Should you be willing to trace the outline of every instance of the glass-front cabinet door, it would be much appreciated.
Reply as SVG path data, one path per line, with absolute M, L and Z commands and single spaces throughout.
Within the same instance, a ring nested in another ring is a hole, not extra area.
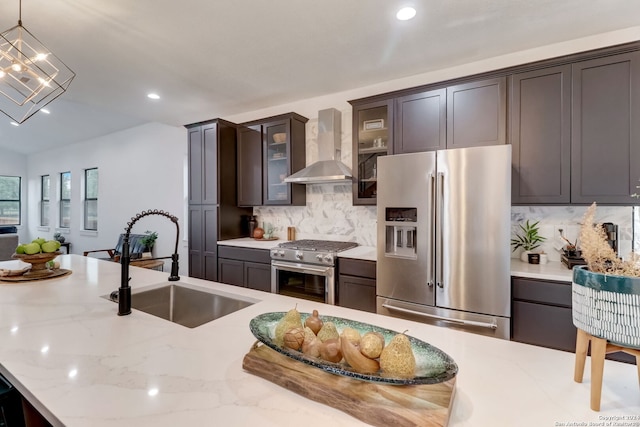
M 291 184 L 283 182 L 285 178 L 290 175 L 291 171 L 290 144 L 290 121 L 287 120 L 283 121 L 267 123 L 263 126 L 264 149 L 263 182 L 264 205 L 277 204 L 291 204 Z
M 353 205 L 375 205 L 377 194 L 377 158 L 391 153 L 393 131 L 392 127 L 393 121 L 393 99 L 386 100 L 353 106 L 353 133 L 354 137 L 353 158 L 353 172 L 354 176 Z

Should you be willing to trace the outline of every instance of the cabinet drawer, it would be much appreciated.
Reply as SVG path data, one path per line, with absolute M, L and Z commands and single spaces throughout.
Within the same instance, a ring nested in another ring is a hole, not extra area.
M 513 289 L 512 290 L 512 296 L 514 300 L 522 300 L 556 305 L 571 308 L 572 303 L 571 292 L 571 282 L 564 282 L 540 280 L 513 277 L 512 280 Z
M 221 245 L 218 245 L 218 257 L 221 258 L 233 259 L 245 261 L 270 264 L 271 261 L 270 256 L 270 251 L 265 249 L 259 249 L 245 248 Z
M 372 279 L 376 279 L 376 262 L 372 261 L 352 259 L 348 258 L 339 258 L 339 273 L 341 274 L 353 276 L 364 277 Z

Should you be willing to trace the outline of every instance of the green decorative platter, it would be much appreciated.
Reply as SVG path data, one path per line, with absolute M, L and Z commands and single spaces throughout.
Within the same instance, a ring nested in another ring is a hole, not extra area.
M 381 373 L 369 374 L 363 374 L 353 371 L 350 366 L 345 363 L 333 363 L 305 355 L 302 352 L 276 345 L 273 341 L 276 325 L 286 313 L 282 312 L 263 313 L 250 321 L 250 330 L 257 339 L 269 347 L 288 357 L 318 368 L 330 373 L 372 382 L 401 385 L 434 384 L 450 380 L 456 376 L 458 368 L 452 358 L 439 349 L 427 343 L 410 336 L 409 338 L 416 361 L 416 367 L 415 378 L 398 378 L 385 376 Z M 320 316 L 323 322 L 333 322 L 339 332 L 348 327 L 355 329 L 362 335 L 367 332 L 380 332 L 384 337 L 386 346 L 398 332 L 360 322 L 332 316 Z M 311 314 L 301 313 L 302 323 Z

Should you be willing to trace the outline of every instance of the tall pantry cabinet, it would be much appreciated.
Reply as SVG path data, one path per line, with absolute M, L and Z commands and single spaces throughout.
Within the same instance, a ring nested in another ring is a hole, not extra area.
M 188 155 L 189 159 L 188 188 L 188 208 L 189 276 L 209 280 L 217 280 L 217 241 L 248 236 L 244 217 L 252 214 L 252 208 L 237 208 L 236 169 L 237 142 L 236 137 L 236 124 L 219 119 L 184 126 L 188 129 Z

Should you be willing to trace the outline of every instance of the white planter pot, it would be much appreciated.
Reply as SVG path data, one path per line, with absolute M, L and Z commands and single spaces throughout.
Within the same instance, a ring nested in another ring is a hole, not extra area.
M 528 263 L 528 254 L 532 253 L 530 252 L 532 251 L 523 251 L 520 256 L 521 261 L 527 263 Z

